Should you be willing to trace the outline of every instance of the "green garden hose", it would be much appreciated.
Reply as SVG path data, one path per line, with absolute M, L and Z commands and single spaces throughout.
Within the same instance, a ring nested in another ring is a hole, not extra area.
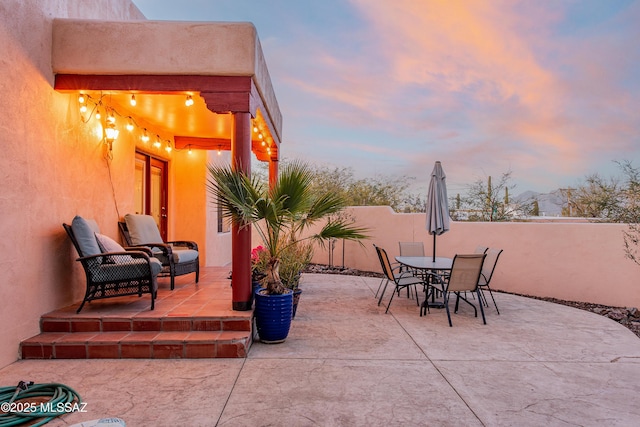
M 0 427 L 17 426 L 29 422 L 36 422 L 30 426 L 42 426 L 58 416 L 68 413 L 81 410 L 84 406 L 78 393 L 64 384 L 54 383 L 33 384 L 33 382 L 20 382 L 17 387 L 0 387 Z

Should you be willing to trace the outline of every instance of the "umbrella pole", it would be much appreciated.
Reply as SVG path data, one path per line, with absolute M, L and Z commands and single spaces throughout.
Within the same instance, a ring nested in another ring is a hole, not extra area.
M 433 236 L 433 262 L 435 262 L 436 258 L 436 233 L 434 233 Z

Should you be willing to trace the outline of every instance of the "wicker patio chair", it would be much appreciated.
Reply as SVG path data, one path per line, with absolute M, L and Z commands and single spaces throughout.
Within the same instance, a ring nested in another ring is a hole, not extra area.
M 86 289 L 84 299 L 77 310 L 79 314 L 86 302 L 94 300 L 122 296 L 149 293 L 151 297 L 151 310 L 154 310 L 154 303 L 157 291 L 157 276 L 162 267 L 161 263 L 143 250 L 126 250 L 117 243 L 107 237 L 100 234 L 95 222 L 76 216 L 71 225 L 64 223 L 63 226 L 80 257 L 76 260 L 83 266 L 86 278 Z
M 171 290 L 175 288 L 175 277 L 195 272 L 195 283 L 199 282 L 199 256 L 198 245 L 192 241 L 174 241 L 164 242 L 161 236 L 156 223 L 152 216 L 135 214 L 126 214 L 123 221 L 118 223 L 121 234 L 128 247 L 146 247 L 150 249 L 155 257 L 162 263 L 163 268 L 160 277 L 169 276 L 171 280 Z

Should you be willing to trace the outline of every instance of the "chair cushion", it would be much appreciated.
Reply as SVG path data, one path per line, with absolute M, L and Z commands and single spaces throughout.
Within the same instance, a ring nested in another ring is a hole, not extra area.
M 107 236 L 96 232 L 95 236 L 97 240 L 99 245 L 104 253 L 113 252 L 124 252 L 125 250 L 121 245 L 114 240 Z
M 173 257 L 175 263 L 180 263 L 192 261 L 198 258 L 199 253 L 195 250 L 189 249 L 181 249 L 174 246 L 172 251 Z
M 94 220 L 88 220 L 76 215 L 72 221 L 71 227 L 76 240 L 82 252 L 81 256 L 90 256 L 102 253 L 101 249 L 96 238 L 96 233 L 99 233 L 99 228 L 97 224 Z
M 162 268 L 162 264 L 154 258 L 150 258 L 150 263 L 147 263 L 145 259 L 136 259 L 126 256 L 121 256 L 115 263 L 104 264 L 94 267 L 91 271 L 92 279 L 97 282 L 104 282 L 121 280 L 124 281 L 139 278 L 148 275 L 150 268 L 152 276 L 157 276 L 160 272 Z
M 154 277 L 158 275 L 161 271 L 163 267 L 161 262 L 158 259 L 154 258 L 150 258 L 151 266 L 151 270 L 152 274 Z
M 162 243 L 163 241 L 156 223 L 152 216 L 136 214 L 126 214 L 124 218 L 131 238 L 131 243 L 134 245 L 141 245 L 153 243 Z

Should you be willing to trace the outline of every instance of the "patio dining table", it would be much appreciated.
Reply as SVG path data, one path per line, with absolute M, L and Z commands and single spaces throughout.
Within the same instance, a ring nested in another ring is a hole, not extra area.
M 417 257 L 399 256 L 395 258 L 397 262 L 404 266 L 416 271 L 418 275 L 422 277 L 425 286 L 432 286 L 431 276 L 429 276 L 428 272 L 444 272 L 452 270 L 453 258 L 441 257 L 435 257 L 435 261 L 432 256 Z M 442 308 L 444 307 L 444 303 L 440 301 L 435 301 L 435 295 L 432 293 L 432 301 L 428 302 L 429 293 L 422 304 L 422 307 L 427 307 L 425 306 Z

